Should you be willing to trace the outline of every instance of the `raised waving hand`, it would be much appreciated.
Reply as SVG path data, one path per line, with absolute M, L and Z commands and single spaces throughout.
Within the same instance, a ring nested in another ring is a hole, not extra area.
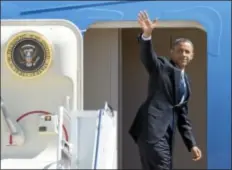
M 147 37 L 151 36 L 153 29 L 156 27 L 158 19 L 157 18 L 153 21 L 151 21 L 149 17 L 147 12 L 145 11 L 140 11 L 138 15 L 138 22 L 141 27 L 143 31 L 143 34 L 146 38 Z

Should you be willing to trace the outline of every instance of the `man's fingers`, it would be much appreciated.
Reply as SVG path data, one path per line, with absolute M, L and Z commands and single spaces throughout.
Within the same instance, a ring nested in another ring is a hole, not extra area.
M 195 161 L 197 161 L 201 158 L 199 156 L 195 156 L 193 159 Z
M 140 24 L 142 22 L 142 20 L 138 15 L 138 18 L 137 19 Z
M 201 150 L 199 150 L 198 148 L 198 154 L 201 159 L 202 156 Z
M 141 26 L 145 25 L 149 26 L 150 24 L 150 22 L 148 18 L 148 14 L 144 11 L 140 11 L 138 15 L 138 21 Z
M 147 19 L 149 19 L 148 13 L 145 11 L 143 11 L 144 17 Z
M 144 22 L 144 18 L 142 14 L 140 12 L 138 15 L 138 21 L 141 26 L 142 26 Z
M 155 27 L 157 23 L 158 18 L 156 18 L 154 22 L 151 22 L 150 18 L 149 20 L 149 16 L 148 13 L 145 11 L 140 11 L 138 15 L 138 20 L 139 24 L 143 27 L 143 26 L 151 29 L 155 28 Z
M 153 24 L 157 24 L 157 23 L 159 19 L 160 18 L 156 18 L 153 22 Z
M 199 154 L 199 150 L 196 150 L 195 153 L 196 157 L 197 157 L 201 156 Z
M 138 22 L 141 27 L 143 27 L 144 23 L 143 18 L 142 20 L 141 16 L 138 16 Z
M 201 156 L 201 152 L 198 148 L 196 151 L 196 154 L 199 158 Z
M 200 150 L 198 149 L 194 152 L 194 156 L 193 160 L 196 161 L 200 160 L 202 156 L 202 154 Z
M 141 16 L 144 21 L 147 20 L 146 16 L 143 11 L 142 13 L 141 11 Z
M 141 14 L 139 12 L 138 16 L 137 20 L 138 18 L 138 22 L 141 26 L 143 21 Z
M 138 17 L 138 19 L 142 20 L 141 14 L 139 12 Z
M 152 26 L 155 27 L 156 26 L 158 22 L 158 18 L 157 18 L 152 22 Z
M 200 156 L 196 156 L 193 160 L 196 161 L 200 160 L 202 158 Z
M 146 20 L 148 19 L 146 12 L 142 11 L 140 11 L 139 15 L 141 19 L 145 21 Z
M 200 157 L 197 157 L 193 159 L 193 161 L 197 161 L 200 160 Z

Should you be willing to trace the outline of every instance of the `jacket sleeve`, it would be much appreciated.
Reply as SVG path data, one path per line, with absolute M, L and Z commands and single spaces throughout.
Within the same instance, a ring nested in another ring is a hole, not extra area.
M 140 58 L 142 62 L 149 74 L 151 74 L 155 69 L 159 69 L 161 65 L 160 60 L 159 60 L 157 55 L 153 49 L 152 45 L 152 41 L 151 39 L 149 40 L 145 40 L 142 38 L 142 34 L 141 33 L 138 37 L 138 39 L 140 46 Z
M 180 112 L 178 114 L 178 118 L 177 123 L 178 129 L 185 144 L 189 152 L 190 152 L 193 146 L 196 146 L 196 141 L 193 134 L 192 130 L 192 126 L 190 121 L 187 116 L 188 114 L 188 103 L 186 103 L 180 110 Z

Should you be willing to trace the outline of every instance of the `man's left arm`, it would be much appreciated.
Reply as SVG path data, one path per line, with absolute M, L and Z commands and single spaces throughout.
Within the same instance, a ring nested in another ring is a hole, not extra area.
M 181 107 L 179 112 L 178 115 L 177 126 L 179 131 L 186 146 L 189 152 L 191 152 L 191 150 L 195 145 L 196 147 L 196 141 L 193 134 L 192 130 L 192 126 L 190 121 L 187 116 L 188 114 L 188 103 L 185 103 L 184 106 Z

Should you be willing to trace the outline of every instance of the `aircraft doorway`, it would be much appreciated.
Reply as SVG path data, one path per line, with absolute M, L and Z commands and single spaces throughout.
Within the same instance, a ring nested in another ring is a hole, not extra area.
M 140 169 L 140 161 L 136 146 L 129 135 L 128 130 L 135 116 L 137 109 L 146 97 L 148 76 L 139 58 L 139 46 L 137 41 L 137 37 L 140 31 L 137 25 L 133 22 L 126 24 L 122 22 L 118 29 L 119 23 L 101 23 L 91 26 L 84 35 L 84 109 L 97 109 L 102 106 L 103 102 L 108 101 L 118 112 L 118 157 L 119 169 Z M 174 156 L 174 169 L 207 169 L 207 90 L 207 50 L 206 34 L 202 29 L 196 28 L 190 24 L 184 24 L 178 23 L 171 26 L 166 23 L 161 24 L 162 26 L 154 30 L 153 37 L 153 45 L 158 55 L 165 56 L 169 56 L 171 41 L 179 37 L 185 37 L 191 39 L 195 46 L 195 58 L 186 70 L 191 80 L 192 94 L 189 106 L 189 116 L 192 122 L 195 136 L 200 147 L 203 153 L 203 159 L 198 162 L 192 162 L 191 153 L 188 153 L 179 134 L 176 137 Z

